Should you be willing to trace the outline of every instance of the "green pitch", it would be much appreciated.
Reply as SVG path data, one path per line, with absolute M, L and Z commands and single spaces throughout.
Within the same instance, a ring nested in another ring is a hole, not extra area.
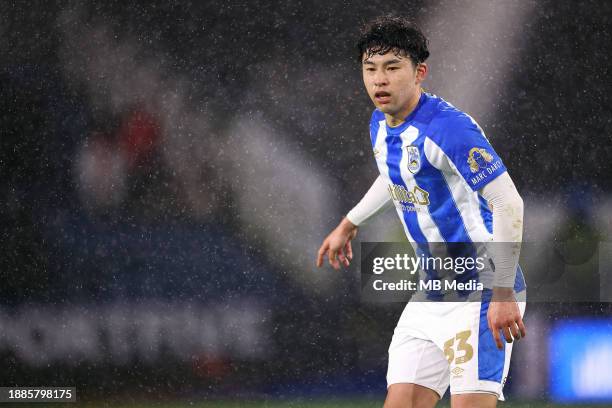
M 189 407 L 204 408 L 307 408 L 382 408 L 382 401 L 344 400 L 328 400 L 326 401 L 312 401 L 308 402 L 292 401 L 248 402 L 231 402 L 227 401 L 223 402 L 219 401 L 215 402 L 188 404 L 146 405 L 135 405 L 130 407 L 144 408 L 153 406 L 161 408 L 185 408 Z M 497 408 L 551 408 L 555 407 L 572 408 L 602 408 L 604 405 L 561 405 L 541 402 L 537 403 L 505 403 L 500 402 Z M 447 400 L 438 404 L 436 408 L 448 408 L 451 406 Z M 118 407 L 129 407 L 127 405 Z M 110 407 L 111 405 L 105 405 Z
M 100 402 L 68 404 L 53 404 L 54 407 L 69 407 L 73 408 L 80 407 L 103 408 L 101 407 L 124 408 L 148 408 L 152 407 L 159 408 L 286 408 L 378 408 L 382 407 L 382 401 L 378 400 L 348 399 L 326 399 L 324 400 L 284 400 L 262 401 L 217 401 L 187 402 L 167 402 L 163 403 L 153 402 L 145 402 L 133 404 L 129 404 L 118 402 Z M 497 408 L 551 408 L 555 407 L 572 408 L 601 408 L 605 405 L 561 405 L 545 402 L 500 402 Z M 443 401 L 436 406 L 440 408 L 449 408 L 449 401 Z M 19 404 L 20 408 L 31 407 L 40 408 L 41 405 Z
M 307 402 L 293 401 L 247 402 L 221 402 L 195 403 L 191 405 L 187 403 L 183 404 L 151 405 L 152 404 L 140 405 L 134 405 L 130 407 L 146 408 L 152 406 L 162 408 L 185 408 L 189 407 L 204 408 L 307 408 L 382 408 L 382 401 L 344 400 L 328 400 L 326 401 L 315 401 Z M 500 402 L 497 408 L 551 408 L 555 407 L 572 408 L 602 408 L 604 405 L 561 405 L 550 403 L 539 402 L 527 403 L 520 403 Z M 438 404 L 436 408 L 448 408 L 451 406 L 447 400 Z M 128 407 L 128 405 L 120 406 L 117 407 Z M 110 407 L 114 405 L 101 405 Z

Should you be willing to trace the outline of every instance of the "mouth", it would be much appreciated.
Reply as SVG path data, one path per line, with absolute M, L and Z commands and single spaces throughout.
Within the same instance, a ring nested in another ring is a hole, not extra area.
M 391 98 L 391 94 L 387 92 L 383 91 L 377 91 L 374 96 L 376 101 L 381 104 L 386 104 L 390 102 Z

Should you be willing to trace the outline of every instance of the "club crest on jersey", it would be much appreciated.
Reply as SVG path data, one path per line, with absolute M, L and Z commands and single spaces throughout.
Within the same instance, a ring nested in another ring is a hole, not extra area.
M 493 156 L 489 153 L 483 148 L 473 147 L 469 152 L 467 162 L 469 165 L 471 172 L 474 173 L 478 172 L 481 168 L 485 168 L 488 163 L 492 162 Z
M 420 154 L 417 146 L 412 145 L 408 145 L 406 149 L 408 161 L 408 168 L 411 173 L 416 174 L 420 169 L 421 167 Z

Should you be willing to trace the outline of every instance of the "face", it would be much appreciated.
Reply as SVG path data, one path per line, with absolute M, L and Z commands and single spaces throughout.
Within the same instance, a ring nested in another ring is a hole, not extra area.
M 368 58 L 364 55 L 362 62 L 362 70 L 364 83 L 368 93 L 375 106 L 384 113 L 391 116 L 403 119 L 416 104 L 421 84 L 425 77 L 427 70 L 426 64 L 419 64 L 415 67 L 409 57 L 398 55 L 391 51 L 383 55 L 375 54 Z

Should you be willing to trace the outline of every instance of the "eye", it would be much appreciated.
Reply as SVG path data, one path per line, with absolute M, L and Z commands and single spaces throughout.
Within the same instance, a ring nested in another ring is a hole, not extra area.
M 387 70 L 394 71 L 399 69 L 399 67 L 392 66 L 387 68 L 389 69 Z

